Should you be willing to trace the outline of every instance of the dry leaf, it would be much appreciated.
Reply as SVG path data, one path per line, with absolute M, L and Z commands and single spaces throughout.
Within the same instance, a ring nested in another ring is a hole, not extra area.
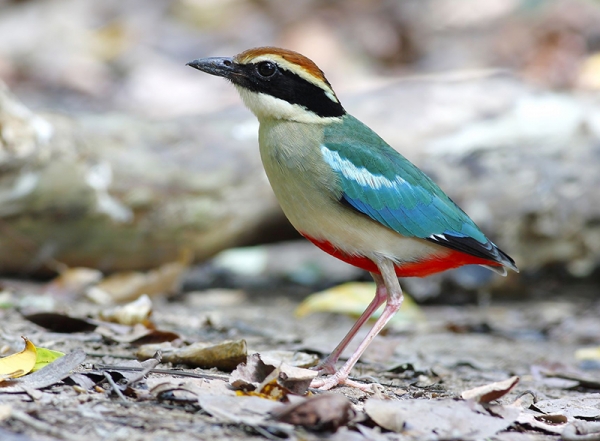
M 519 376 L 513 376 L 511 378 L 481 386 L 462 392 L 461 397 L 466 400 L 473 400 L 482 403 L 488 403 L 505 395 L 513 389 L 519 381 Z
M 269 413 L 282 405 L 274 401 L 263 399 L 253 396 L 244 396 L 212 395 L 208 394 L 199 396 L 198 401 L 203 410 L 210 414 L 217 420 L 224 423 L 244 424 L 253 427 L 270 427 L 279 425 L 283 426 L 283 423 L 277 423 L 268 419 Z
M 316 366 L 319 362 L 319 357 L 315 354 L 310 354 L 303 352 L 279 350 L 272 350 L 268 351 L 260 351 L 260 357 L 264 362 L 275 366 L 284 363 L 289 366 L 301 368 L 310 368 Z
M 405 421 L 405 414 L 399 411 L 394 405 L 390 405 L 388 400 L 370 399 L 365 402 L 365 411 L 369 416 L 377 425 L 393 432 L 400 432 L 404 429 Z
M 295 425 L 299 425 L 311 430 L 318 431 L 330 431 L 335 432 L 339 427 L 347 425 L 349 421 L 353 418 L 355 414 L 350 400 L 343 395 L 335 393 L 327 393 L 306 399 L 299 403 L 291 404 L 271 412 L 273 418 L 279 421 Z
M 39 313 L 26 315 L 24 317 L 30 321 L 53 332 L 61 333 L 90 332 L 96 329 L 97 325 L 90 320 L 71 317 L 67 315 L 50 312 L 43 313 Z
M 349 282 L 308 296 L 298 307 L 295 312 L 296 317 L 301 317 L 316 312 L 327 312 L 350 315 L 356 317 L 360 316 L 365 310 L 374 297 L 376 289 L 376 284 L 369 282 Z M 389 323 L 393 326 L 400 327 L 425 321 L 424 315 L 419 307 L 410 296 L 405 293 L 404 300 L 400 309 L 397 314 L 393 317 Z M 373 315 L 371 319 L 377 319 L 383 310 L 383 305 Z
M 136 299 L 145 294 L 151 297 L 159 295 L 174 294 L 179 290 L 182 276 L 188 268 L 191 261 L 191 253 L 182 251 L 182 255 L 178 261 L 167 263 L 155 269 L 145 273 L 139 272 L 124 272 L 116 273 L 104 279 L 91 290 L 93 299 L 100 300 L 104 302 L 109 300 L 115 303 L 130 301 Z M 103 296 L 93 291 L 100 291 L 109 295 Z
M 280 391 L 284 394 L 280 398 L 284 398 L 290 393 L 303 395 L 307 392 L 311 382 L 318 374 L 317 371 L 290 366 L 284 363 L 276 361 L 272 362 L 263 361 L 260 354 L 253 354 L 248 356 L 245 363 L 241 363 L 231 375 L 230 380 L 231 386 L 236 389 L 248 392 L 254 391 L 260 394 L 264 394 L 266 399 L 274 396 L 274 384 L 278 384 L 281 388 L 276 393 Z
M 0 376 L 2 376 L 3 380 L 20 377 L 30 372 L 36 364 L 36 348 L 34 344 L 25 337 L 22 337 L 25 342 L 25 348 L 20 352 L 0 359 Z
M 153 327 L 148 325 L 150 324 L 149 320 L 152 310 L 152 301 L 145 293 L 136 300 L 125 305 L 101 311 L 99 315 L 101 319 L 110 322 L 132 326 L 138 324 L 142 324 L 147 327 Z
M 575 397 L 567 397 L 556 399 L 542 400 L 535 403 L 534 408 L 546 414 L 559 414 L 564 415 L 570 418 L 575 418 L 591 420 L 600 418 L 600 393 L 596 393 Z
M 224 371 L 230 371 L 234 369 L 247 358 L 247 349 L 245 340 L 238 340 L 236 341 L 227 341 L 215 344 L 203 343 L 195 343 L 185 347 L 179 348 L 170 347 L 163 345 L 145 345 L 140 347 L 136 353 L 138 359 L 146 360 L 153 357 L 157 349 L 162 350 L 162 361 L 177 364 L 183 364 L 191 367 L 210 368 L 215 367 Z
M 47 284 L 44 289 L 45 292 L 58 296 L 71 297 L 78 297 L 84 293 L 87 288 L 101 280 L 103 276 L 102 272 L 96 269 L 81 267 L 63 269 L 59 275 Z
M 516 421 L 517 424 L 528 427 L 545 431 L 550 433 L 561 434 L 565 428 L 565 424 L 559 424 L 551 423 L 538 419 L 539 415 L 535 415 L 531 413 L 525 412 L 521 412 Z
M 575 351 L 575 359 L 579 361 L 590 360 L 600 360 L 600 347 L 595 347 L 581 348 Z
M 491 415 L 480 405 L 470 402 L 450 400 L 392 400 L 370 403 L 376 399 L 370 398 L 365 404 L 365 411 L 370 418 L 379 425 L 388 430 L 403 431 L 405 427 L 413 439 L 424 439 L 435 440 L 448 439 L 477 440 L 489 438 L 512 424 L 519 414 L 519 409 L 513 408 L 504 412 L 505 418 L 498 417 L 498 413 Z

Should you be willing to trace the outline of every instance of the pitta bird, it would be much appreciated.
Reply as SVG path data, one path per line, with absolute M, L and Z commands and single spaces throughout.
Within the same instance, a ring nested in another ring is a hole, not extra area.
M 343 261 L 370 272 L 377 286 L 374 298 L 345 338 L 318 367 L 322 374 L 310 385 L 325 390 L 344 384 L 367 389 L 365 385 L 349 379 L 351 370 L 370 343 L 400 307 L 403 297 L 398 277 L 420 277 L 469 264 L 481 265 L 503 275 L 507 268 L 518 272 L 514 260 L 492 243 L 466 214 L 426 175 L 359 120 L 347 113 L 323 73 L 315 63 L 299 53 L 274 47 L 260 47 L 245 51 L 233 57 L 212 57 L 191 61 L 188 65 L 204 72 L 228 79 L 236 88 L 245 104 L 259 120 L 259 147 L 264 168 L 277 199 L 290 222 L 306 238 L 324 251 Z M 342 352 L 360 328 L 383 302 L 386 307 L 363 341 L 339 371 L 334 367 Z

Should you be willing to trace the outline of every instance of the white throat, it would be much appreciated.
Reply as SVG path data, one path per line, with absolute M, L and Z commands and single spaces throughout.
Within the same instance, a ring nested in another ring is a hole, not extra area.
M 339 120 L 339 117 L 321 117 L 302 106 L 296 104 L 292 104 L 286 101 L 267 94 L 254 92 L 240 86 L 235 85 L 246 107 L 253 112 L 259 121 L 271 119 L 287 120 L 304 123 L 315 124 L 327 124 Z

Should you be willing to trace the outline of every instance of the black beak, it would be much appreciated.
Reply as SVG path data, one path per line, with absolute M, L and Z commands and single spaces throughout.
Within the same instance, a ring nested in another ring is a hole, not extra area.
M 236 64 L 231 57 L 211 57 L 207 58 L 197 59 L 190 62 L 187 65 L 212 75 L 230 78 L 235 74 L 236 68 Z

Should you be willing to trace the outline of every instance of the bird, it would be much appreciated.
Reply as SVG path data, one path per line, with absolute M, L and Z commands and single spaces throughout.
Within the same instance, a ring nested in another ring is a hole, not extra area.
M 273 47 L 259 47 L 246 50 L 232 57 L 212 57 L 193 60 L 186 65 L 206 73 L 227 79 L 234 85 L 246 106 L 259 120 L 258 138 L 260 155 L 268 180 L 285 215 L 299 233 L 319 248 L 340 260 L 369 272 L 376 283 L 374 298 L 345 337 L 329 356 L 318 365 L 319 375 L 311 383 L 312 388 L 325 390 L 344 385 L 370 391 L 370 386 L 350 378 L 351 371 L 367 347 L 400 308 L 403 298 L 399 277 L 421 277 L 469 264 L 480 265 L 506 276 L 506 268 L 518 272 L 515 261 L 490 241 L 469 216 L 460 208 L 423 172 L 388 144 L 371 129 L 345 110 L 322 70 L 310 59 L 294 51 Z M 342 353 L 364 323 L 385 303 L 383 311 L 355 351 L 339 369 L 335 367 Z

